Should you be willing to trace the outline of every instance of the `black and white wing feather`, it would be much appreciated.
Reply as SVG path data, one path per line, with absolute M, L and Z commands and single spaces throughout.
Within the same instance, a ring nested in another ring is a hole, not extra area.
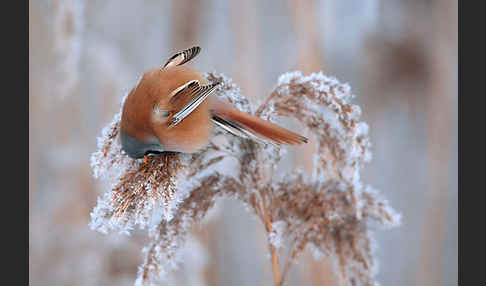
M 187 62 L 196 57 L 199 53 L 201 49 L 199 46 L 194 46 L 194 47 L 187 49 L 177 53 L 167 60 L 167 62 L 163 65 L 162 69 L 166 68 L 170 66 L 178 66 L 183 64 Z
M 270 144 L 277 145 L 270 141 L 266 140 L 260 137 L 250 130 L 239 124 L 238 123 L 231 120 L 224 119 L 221 117 L 213 115 L 212 118 L 212 122 L 223 129 L 232 134 L 238 137 L 244 138 L 247 139 L 251 139 L 258 142 L 266 144 Z
M 181 121 L 185 118 L 201 104 L 216 88 L 220 84 L 219 82 L 213 83 L 207 85 L 201 86 L 198 80 L 192 80 L 182 86 L 174 91 L 169 102 L 170 105 L 179 107 L 183 104 L 173 116 L 169 123 L 169 127 L 177 125 Z

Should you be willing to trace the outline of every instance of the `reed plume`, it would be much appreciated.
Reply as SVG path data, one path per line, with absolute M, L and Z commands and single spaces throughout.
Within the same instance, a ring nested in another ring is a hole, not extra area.
M 278 164 L 285 151 L 285 146 L 268 145 L 238 138 L 215 127 L 213 139 L 202 151 L 195 154 L 165 153 L 151 156 L 147 163 L 128 157 L 122 150 L 118 139 L 120 112 L 104 130 L 98 142 L 98 150 L 92 155 L 91 162 L 95 177 L 108 179 L 111 183 L 111 189 L 100 197 L 91 215 L 90 228 L 104 233 L 113 232 L 129 233 L 136 227 L 147 230 L 151 241 L 143 250 L 144 260 L 138 271 L 136 285 L 154 285 L 179 264 L 179 251 L 193 225 L 200 223 L 219 197 L 235 198 L 246 206 L 249 211 L 260 219 L 266 231 L 275 285 L 282 285 L 290 268 L 307 246 L 313 250 L 316 258 L 324 256 L 331 257 L 342 285 L 377 285 L 375 279 L 376 269 L 373 257 L 372 226 L 377 224 L 387 227 L 399 225 L 400 217 L 372 187 L 363 184 L 360 178 L 360 170 L 371 158 L 367 124 L 359 120 L 361 113 L 359 106 L 350 103 L 353 96 L 349 86 L 319 72 L 304 77 L 299 71 L 281 75 L 275 88 L 253 114 L 275 123 L 281 117 L 294 117 L 310 131 L 316 142 L 312 175 L 299 170 L 282 176 L 277 180 Z M 222 81 L 213 96 L 219 96 L 241 110 L 252 113 L 249 102 L 241 96 L 240 89 L 225 76 L 217 73 L 208 73 L 204 76 L 211 82 Z

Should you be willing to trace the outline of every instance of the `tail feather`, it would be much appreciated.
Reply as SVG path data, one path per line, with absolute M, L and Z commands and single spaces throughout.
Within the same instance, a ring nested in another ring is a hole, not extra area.
M 295 133 L 252 115 L 240 111 L 222 102 L 219 102 L 213 105 L 213 114 L 216 116 L 228 121 L 232 122 L 262 138 L 268 139 L 277 143 L 292 145 L 296 145 L 308 142 L 308 139 Z

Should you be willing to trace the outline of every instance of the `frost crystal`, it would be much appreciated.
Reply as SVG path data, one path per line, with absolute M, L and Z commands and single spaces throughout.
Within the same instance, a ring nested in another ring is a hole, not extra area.
M 104 130 L 98 142 L 98 151 L 93 154 L 91 162 L 95 177 L 110 180 L 111 190 L 100 197 L 91 215 L 91 228 L 106 233 L 114 231 L 129 233 L 134 227 L 147 228 L 152 241 L 143 249 L 144 261 L 138 271 L 137 285 L 152 285 L 165 278 L 166 274 L 177 266 L 182 248 L 193 225 L 202 221 L 218 197 L 234 197 L 260 219 L 265 228 L 274 271 L 282 275 L 276 279 L 283 283 L 288 270 L 307 246 L 313 249 L 316 258 L 327 256 L 334 258 L 335 268 L 344 284 L 377 285 L 374 279 L 376 266 L 372 255 L 373 247 L 369 225 L 376 224 L 388 227 L 399 225 L 400 217 L 371 187 L 362 185 L 360 174 L 361 165 L 371 159 L 371 155 L 367 123 L 359 121 L 361 109 L 349 102 L 353 97 L 350 86 L 320 73 L 304 76 L 298 71 L 281 75 L 276 87 L 254 114 L 267 120 L 274 121 L 283 116 L 296 118 L 311 132 L 317 142 L 316 151 L 313 156 L 314 172 L 309 175 L 301 171 L 285 174 L 280 181 L 276 180 L 276 166 L 286 149 L 277 146 L 261 144 L 238 138 L 216 127 L 213 138 L 204 150 L 195 154 L 161 154 L 151 157 L 146 164 L 130 158 L 122 152 L 118 141 L 120 112 Z M 222 74 L 208 73 L 204 75 L 210 82 L 221 81 L 220 85 L 213 96 L 218 96 L 241 110 L 251 113 L 250 105 L 233 82 Z M 219 168 L 219 166 L 233 162 L 236 168 Z M 279 264 L 284 268 L 278 272 Z

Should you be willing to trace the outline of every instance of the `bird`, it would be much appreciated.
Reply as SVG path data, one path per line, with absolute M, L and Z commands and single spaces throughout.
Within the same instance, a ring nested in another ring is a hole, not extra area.
M 143 158 L 145 163 L 148 155 L 169 152 L 193 153 L 197 152 L 207 145 L 212 135 L 212 128 L 216 125 L 237 136 L 265 143 L 296 145 L 308 142 L 307 138 L 255 116 L 239 110 L 222 100 L 214 96 L 210 97 L 221 82 L 210 83 L 198 72 L 189 66 L 184 64 L 195 58 L 201 50 L 197 45 L 188 49 L 178 52 L 168 59 L 163 66 L 149 69 L 144 74 L 138 83 L 133 87 L 123 103 L 120 128 L 120 140 L 122 149 L 129 157 L 137 159 Z

